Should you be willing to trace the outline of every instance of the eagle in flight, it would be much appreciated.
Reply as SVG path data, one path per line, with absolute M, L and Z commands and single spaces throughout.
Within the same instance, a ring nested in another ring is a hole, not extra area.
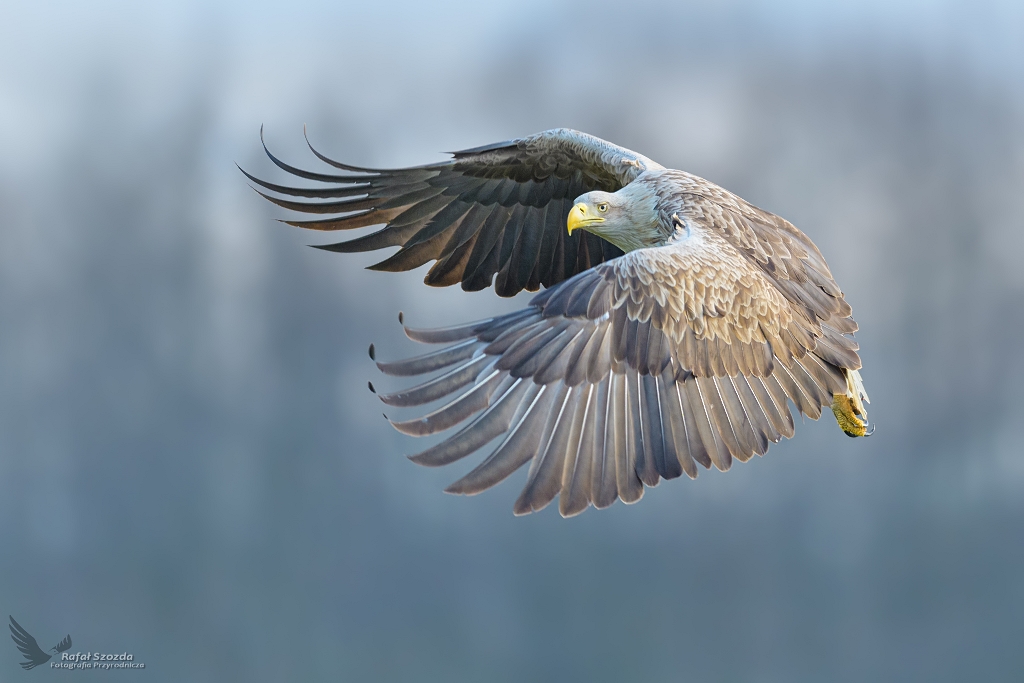
M 418 386 L 378 396 L 388 406 L 419 406 L 453 396 L 443 406 L 418 419 L 390 422 L 400 432 L 420 437 L 463 425 L 446 439 L 409 458 L 433 467 L 456 462 L 497 439 L 497 445 L 478 466 L 445 490 L 470 495 L 489 489 L 529 462 L 527 481 L 513 508 L 516 515 L 542 509 L 558 496 L 562 516 L 640 499 L 646 487 L 685 474 L 695 479 L 699 465 L 724 471 L 795 432 L 790 406 L 815 420 L 828 405 L 846 435 L 870 435 L 852 311 L 819 250 L 805 234 L 785 220 L 698 176 L 664 167 L 642 155 L 581 132 L 559 129 L 454 153 L 449 161 L 410 168 L 372 169 L 337 162 L 309 146 L 315 156 L 342 173 L 311 172 L 286 164 L 265 149 L 271 161 L 290 175 L 316 183 L 308 188 L 270 183 L 246 173 L 262 196 L 285 209 L 319 216 L 282 222 L 310 230 L 335 231 L 383 225 L 369 235 L 317 247 L 345 253 L 400 247 L 371 270 L 406 271 L 433 261 L 424 282 L 474 291 L 493 286 L 500 297 L 541 289 L 524 310 L 444 329 L 416 329 L 402 326 L 413 341 L 444 346 L 420 357 L 376 364 L 388 376 L 433 375 Z

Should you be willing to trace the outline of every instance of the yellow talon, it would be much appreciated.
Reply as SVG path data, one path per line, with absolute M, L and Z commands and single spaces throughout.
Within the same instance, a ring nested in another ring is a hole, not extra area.
M 859 372 L 855 370 L 846 370 L 847 390 L 846 394 L 837 394 L 833 395 L 832 409 L 840 427 L 847 435 L 854 437 L 869 436 L 872 432 L 868 431 L 867 413 L 864 405 L 869 399 L 864 389 Z

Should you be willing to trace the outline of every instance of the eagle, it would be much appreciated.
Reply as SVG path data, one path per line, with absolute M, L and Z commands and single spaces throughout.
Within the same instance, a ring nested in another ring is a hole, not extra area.
M 13 617 L 9 615 L 9 627 L 12 637 L 19 651 L 23 654 L 25 661 L 20 663 L 24 669 L 29 670 L 50 660 L 52 656 L 40 648 L 35 638 L 24 629 Z M 72 642 L 70 635 L 66 635 L 57 645 L 50 649 L 55 654 L 60 654 L 71 648 Z
M 633 504 L 662 479 L 698 476 L 698 466 L 725 471 L 795 434 L 791 406 L 815 420 L 828 405 L 845 433 L 854 437 L 870 435 L 852 310 L 814 242 L 791 223 L 696 175 L 663 167 L 646 156 L 572 129 L 558 129 L 453 153 L 447 161 L 408 168 L 374 169 L 337 162 L 307 143 L 313 155 L 337 171 L 314 172 L 286 164 L 263 147 L 271 162 L 307 186 L 273 184 L 242 170 L 263 197 L 284 209 L 317 216 L 281 221 L 308 230 L 341 231 L 378 225 L 382 228 L 355 239 L 313 246 L 345 254 L 399 247 L 370 270 L 403 272 L 432 262 L 424 283 L 476 291 L 493 286 L 499 297 L 540 290 L 523 310 L 453 327 L 418 330 L 400 321 L 408 338 L 441 348 L 411 359 L 375 362 L 382 373 L 400 377 L 430 376 L 417 386 L 377 396 L 389 407 L 415 407 L 446 399 L 442 406 L 417 419 L 388 421 L 402 434 L 425 436 L 462 426 L 445 439 L 409 458 L 424 466 L 445 466 L 497 442 L 481 463 L 445 490 L 470 496 L 492 487 L 529 462 L 525 485 L 513 507 L 516 516 L 540 510 L 559 496 L 559 512 L 566 517 L 621 501 Z

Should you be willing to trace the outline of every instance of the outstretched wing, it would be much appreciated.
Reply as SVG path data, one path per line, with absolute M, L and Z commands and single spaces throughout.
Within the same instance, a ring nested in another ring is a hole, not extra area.
M 346 172 L 342 175 L 311 172 L 288 165 L 266 151 L 274 164 L 294 176 L 322 183 L 319 187 L 300 188 L 269 183 L 244 172 L 251 181 L 279 195 L 333 200 L 326 202 L 294 201 L 259 192 L 281 207 L 300 212 L 331 215 L 313 220 L 286 220 L 289 225 L 323 231 L 346 230 L 384 223 L 383 229 L 359 238 L 318 247 L 326 250 L 349 253 L 399 247 L 398 252 L 370 268 L 385 271 L 406 271 L 435 260 L 424 281 L 431 286 L 445 286 L 460 283 L 467 292 L 483 289 L 493 284 L 500 297 L 551 286 L 593 266 L 623 254 L 617 247 L 588 232 L 567 235 L 566 220 L 574 198 L 591 190 L 617 191 L 647 169 L 662 168 L 645 157 L 587 134 L 559 128 L 519 139 L 456 152 L 452 160 L 431 165 L 389 170 L 357 167 L 335 161 L 310 148 L 319 159 Z
M 439 376 L 414 388 L 379 397 L 392 406 L 417 406 L 457 393 L 459 397 L 420 419 L 391 423 L 411 436 L 433 434 L 468 421 L 462 430 L 411 458 L 422 465 L 438 466 L 456 461 L 500 437 L 499 445 L 482 463 L 446 490 L 470 495 L 491 487 L 530 461 L 527 483 L 513 509 L 518 515 L 543 508 L 560 493 L 560 512 L 566 516 L 580 513 L 590 504 L 603 508 L 620 499 L 628 503 L 638 501 L 645 487 L 682 474 L 697 477 L 696 464 L 728 470 L 734 458 L 744 461 L 795 430 L 787 401 L 814 419 L 846 388 L 844 368 L 860 367 L 854 341 L 806 316 L 722 238 L 710 249 L 693 254 L 672 246 L 639 250 L 585 272 L 536 296 L 526 310 L 454 329 L 405 331 L 414 341 L 455 344 L 419 358 L 377 365 L 386 374 L 405 376 L 444 370 Z
M 23 668 L 27 670 L 31 669 L 51 659 L 50 655 L 40 649 L 35 638 L 28 633 L 13 617 L 9 615 L 10 622 L 9 627 L 14 641 L 18 649 L 24 656 L 26 661 L 20 663 Z
M 59 653 L 67 651 L 72 645 L 72 641 L 70 635 L 66 635 L 64 639 L 63 639 L 56 645 L 54 649 Z

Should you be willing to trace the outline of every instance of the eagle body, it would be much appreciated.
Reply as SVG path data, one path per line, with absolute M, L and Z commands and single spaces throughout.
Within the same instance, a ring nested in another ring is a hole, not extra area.
M 695 175 L 663 167 L 644 156 L 583 133 L 560 128 L 517 140 L 456 152 L 448 163 L 394 170 L 367 169 L 337 162 L 310 148 L 317 157 L 345 173 L 327 174 L 297 169 L 266 153 L 283 171 L 319 183 L 316 187 L 284 187 L 245 175 L 274 194 L 260 194 L 286 209 L 333 216 L 285 223 L 329 232 L 378 224 L 384 228 L 365 236 L 319 247 L 344 253 L 399 246 L 399 251 L 371 268 L 385 271 L 406 270 L 434 261 L 424 281 L 436 287 L 459 283 L 468 291 L 493 285 L 500 296 L 544 288 L 522 311 L 442 330 L 404 328 L 410 339 L 443 347 L 416 358 L 376 364 L 387 375 L 429 377 L 418 386 L 378 397 L 390 407 L 420 406 L 444 399 L 444 404 L 421 418 L 391 422 L 401 432 L 419 437 L 459 427 L 449 438 L 409 458 L 422 465 L 445 466 L 494 442 L 498 444 L 478 466 L 446 489 L 451 493 L 473 494 L 492 487 L 529 462 L 526 484 L 513 508 L 516 515 L 542 509 L 557 496 L 563 516 L 641 498 L 645 486 L 714 466 L 723 471 L 795 433 L 790 405 L 816 420 L 828 405 L 848 436 L 869 434 L 853 313 L 815 244 L 792 224 Z M 295 201 L 277 195 L 331 200 Z

